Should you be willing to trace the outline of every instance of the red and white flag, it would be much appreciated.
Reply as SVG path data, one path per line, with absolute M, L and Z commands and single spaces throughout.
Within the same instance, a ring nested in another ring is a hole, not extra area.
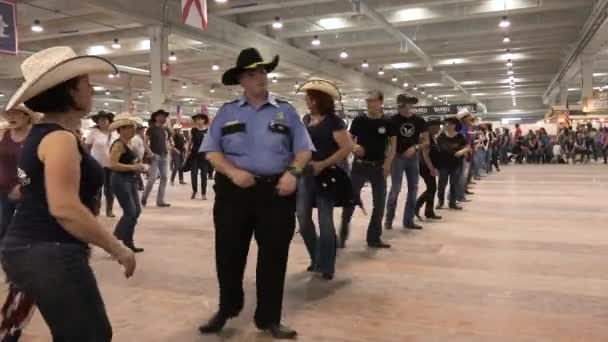
M 207 0 L 181 0 L 182 12 L 182 23 L 198 28 L 205 30 L 207 30 L 208 26 L 207 4 Z
M 566 109 L 563 113 L 565 117 L 565 123 L 567 127 L 571 127 L 571 120 L 569 108 L 569 104 L 567 100 L 566 107 Z

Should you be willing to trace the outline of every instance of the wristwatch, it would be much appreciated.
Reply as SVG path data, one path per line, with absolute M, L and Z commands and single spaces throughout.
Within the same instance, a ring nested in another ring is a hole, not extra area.
M 302 176 L 303 172 L 303 169 L 299 167 L 292 165 L 287 168 L 287 172 L 296 177 L 298 177 Z

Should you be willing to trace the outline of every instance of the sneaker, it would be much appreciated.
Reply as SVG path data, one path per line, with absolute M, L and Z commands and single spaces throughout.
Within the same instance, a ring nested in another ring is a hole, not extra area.
M 404 228 L 415 230 L 419 230 L 423 229 L 423 227 L 414 223 L 412 223 L 404 225 Z
M 158 206 L 156 207 L 163 208 L 171 207 L 171 204 L 165 203 L 161 203 L 156 205 Z
M 381 241 L 376 242 L 368 243 L 368 247 L 371 248 L 380 249 L 384 249 L 391 248 L 391 245 L 383 242 Z

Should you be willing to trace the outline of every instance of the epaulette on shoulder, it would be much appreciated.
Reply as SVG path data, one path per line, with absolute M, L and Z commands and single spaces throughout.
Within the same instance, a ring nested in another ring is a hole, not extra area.
M 291 105 L 288 101 L 280 99 L 276 98 L 278 99 L 276 99 L 277 103 L 285 105 L 287 105 L 290 110 L 297 111 L 294 109 L 296 108 L 292 106 L 294 105 Z

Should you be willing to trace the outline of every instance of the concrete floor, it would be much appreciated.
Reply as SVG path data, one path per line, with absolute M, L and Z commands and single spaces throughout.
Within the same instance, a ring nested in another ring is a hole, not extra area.
M 512 166 L 480 182 L 474 189 L 476 193 L 464 212 L 441 211 L 445 221 L 438 223 L 424 223 L 424 231 L 410 232 L 399 229 L 385 233 L 384 238 L 394 246 L 391 250 L 373 251 L 366 248 L 364 240 L 367 218 L 358 211 L 354 220 L 353 235 L 347 250 L 340 252 L 335 280 L 327 283 L 304 271 L 309 263 L 301 237 L 296 235 L 291 251 L 285 295 L 284 320 L 299 331 L 299 341 L 403 342 L 408 341 L 492 341 L 608 341 L 608 226 L 607 222 L 608 168 L 604 165 L 555 166 Z M 114 329 L 115 342 L 270 341 L 268 337 L 257 332 L 252 323 L 254 297 L 255 248 L 251 249 L 246 279 L 246 308 L 239 318 L 231 321 L 221 336 L 199 336 L 196 328 L 214 312 L 217 306 L 217 284 L 215 275 L 211 215 L 212 201 L 189 201 L 189 185 L 169 188 L 170 209 L 146 208 L 138 226 L 137 241 L 147 251 L 138 256 L 138 271 L 131 280 L 121 277 L 120 268 L 103 253 L 97 250 L 92 260 Z M 37 313 L 23 341 L 50 341 L 46 326 Z M 366 187 L 365 198 L 371 208 L 371 197 Z M 104 224 L 110 229 L 115 221 L 103 219 Z

